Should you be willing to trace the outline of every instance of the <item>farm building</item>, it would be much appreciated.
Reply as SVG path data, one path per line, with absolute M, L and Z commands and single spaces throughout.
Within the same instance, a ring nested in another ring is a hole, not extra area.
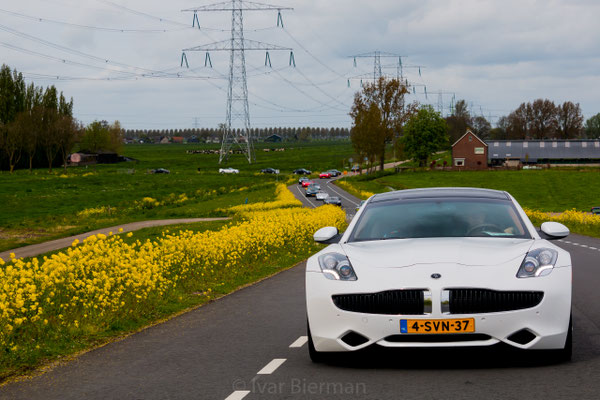
M 503 165 L 507 160 L 513 163 L 519 161 L 523 164 L 577 164 L 600 163 L 600 140 L 492 140 L 487 142 L 488 148 L 488 163 L 493 166 L 498 165 Z
M 269 136 L 264 139 L 264 142 L 282 142 L 283 138 L 280 136 L 276 134 L 274 134 Z
M 488 145 L 470 130 L 466 130 L 468 131 L 452 145 L 452 163 L 454 168 L 461 169 L 468 169 L 472 170 L 481 169 L 486 169 L 488 166 Z

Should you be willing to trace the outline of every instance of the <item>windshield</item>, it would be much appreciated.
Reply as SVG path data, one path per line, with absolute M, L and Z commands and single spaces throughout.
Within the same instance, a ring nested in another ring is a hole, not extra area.
M 482 199 L 437 199 L 426 199 L 378 202 L 368 204 L 350 237 L 350 241 L 382 240 L 387 239 L 420 238 L 445 237 L 486 237 L 531 238 L 513 204 L 509 201 Z

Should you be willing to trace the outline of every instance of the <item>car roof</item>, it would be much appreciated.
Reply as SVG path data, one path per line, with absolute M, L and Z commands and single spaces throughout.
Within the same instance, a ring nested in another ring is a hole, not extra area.
M 507 192 L 489 189 L 458 187 L 444 187 L 440 188 L 408 189 L 378 194 L 374 195 L 370 202 L 372 203 L 377 202 L 395 200 L 407 200 L 431 198 L 479 198 L 486 199 L 509 200 L 510 198 Z

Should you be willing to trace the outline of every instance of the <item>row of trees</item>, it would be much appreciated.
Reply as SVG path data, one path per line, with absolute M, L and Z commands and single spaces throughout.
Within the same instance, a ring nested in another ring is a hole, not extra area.
M 538 99 L 531 102 L 522 104 L 507 116 L 500 118 L 498 122 L 498 129 L 495 135 L 503 137 L 507 139 L 571 139 L 583 137 L 585 132 L 583 123 L 584 119 L 579 105 L 568 101 L 558 105 L 547 99 Z
M 33 84 L 26 84 L 21 73 L 12 70 L 4 64 L 0 69 L 0 169 L 5 168 L 12 172 L 18 167 L 28 167 L 30 171 L 35 167 L 44 165 L 48 166 L 49 172 L 59 162 L 66 167 L 69 155 L 75 146 L 94 152 L 100 150 L 118 151 L 123 142 L 123 133 L 118 121 L 110 126 L 106 121 L 94 122 L 85 129 L 73 116 L 73 99 L 67 100 L 53 85 L 44 89 Z
M 517 139 L 568 139 L 587 138 L 592 139 L 600 137 L 600 113 L 588 119 L 584 125 L 584 118 L 581 111 L 580 105 L 569 101 L 557 105 L 549 99 L 538 99 L 531 102 L 523 103 L 508 115 L 499 118 L 496 127 L 492 128 L 491 124 L 482 116 L 472 116 L 469 111 L 465 100 L 460 100 L 456 103 L 453 115 L 446 117 L 449 128 L 449 135 L 453 142 L 462 136 L 468 127 L 483 139 L 495 139 L 500 140 Z
M 60 95 L 54 85 L 44 89 L 33 84 L 26 85 L 22 74 L 12 70 L 4 64 L 0 69 L 0 146 L 9 170 L 12 172 L 20 161 L 22 157 L 26 157 L 30 170 L 32 169 L 37 155 L 41 154 L 45 159 L 50 171 L 59 153 L 65 162 L 79 129 L 77 122 L 72 116 L 73 103 L 72 99 L 67 102 L 61 91 Z
M 257 138 L 265 138 L 275 134 L 280 136 L 285 140 L 309 140 L 314 139 L 325 140 L 341 138 L 348 138 L 350 135 L 349 129 L 338 127 L 327 128 L 315 127 L 272 127 L 268 128 L 251 128 L 251 136 Z M 130 139 L 142 140 L 146 142 L 156 142 L 163 137 L 183 137 L 187 139 L 195 137 L 201 140 L 205 140 L 210 138 L 221 137 L 223 131 L 218 128 L 194 128 L 192 129 L 165 129 L 157 130 L 135 129 L 129 129 L 124 131 L 125 138 Z

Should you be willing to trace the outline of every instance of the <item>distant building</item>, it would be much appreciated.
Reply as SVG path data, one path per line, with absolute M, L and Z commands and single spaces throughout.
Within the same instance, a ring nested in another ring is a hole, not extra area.
M 594 140 L 492 140 L 487 142 L 489 147 L 488 152 L 488 161 L 490 165 L 505 165 L 508 160 L 511 163 L 518 161 L 522 164 L 593 164 L 600 163 L 600 140 L 596 139 Z
M 269 136 L 264 139 L 264 142 L 282 142 L 283 138 L 280 136 L 276 134 L 274 134 Z
M 488 168 L 488 145 L 471 131 L 467 129 L 467 132 L 452 145 L 452 164 L 455 169 L 467 169 L 471 170 L 484 169 Z
M 172 143 L 184 143 L 184 138 L 180 136 L 176 136 L 172 137 Z

